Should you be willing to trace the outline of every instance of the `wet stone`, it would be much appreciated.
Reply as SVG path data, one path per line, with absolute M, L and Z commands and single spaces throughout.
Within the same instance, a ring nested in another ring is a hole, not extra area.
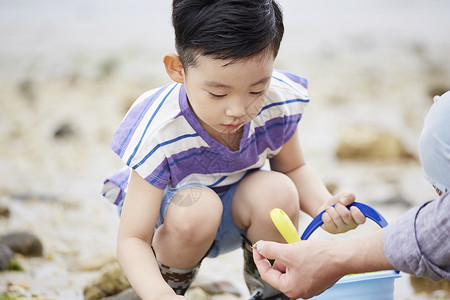
M 26 232 L 17 232 L 15 233 L 11 233 L 1 236 L 0 237 L 0 243 L 10 248 L 14 253 L 18 253 L 27 256 L 43 256 L 43 247 L 41 241 L 34 234 Z
M 8 268 L 13 258 L 14 258 L 14 254 L 10 248 L 5 245 L 0 244 L 0 271 Z
M 10 214 L 10 209 L 6 206 L 4 206 L 0 204 L 0 218 L 9 218 Z
M 111 296 L 100 299 L 102 300 L 139 300 L 141 299 L 132 288 L 129 288 L 125 290 L 116 295 Z
M 102 299 L 106 297 L 118 294 L 130 287 L 130 285 L 123 272 L 118 262 L 114 262 L 104 266 L 101 270 L 101 275 L 85 287 L 83 292 L 85 300 L 93 300 Z

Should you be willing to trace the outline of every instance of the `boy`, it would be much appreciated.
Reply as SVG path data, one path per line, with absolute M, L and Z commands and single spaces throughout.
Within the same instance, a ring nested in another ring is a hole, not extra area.
M 117 252 L 122 268 L 136 292 L 144 299 L 187 299 L 182 296 L 192 281 L 204 256 L 213 257 L 241 246 L 241 237 L 248 243 L 244 246 L 244 274 L 252 299 L 290 299 L 261 280 L 253 261 L 250 244 L 262 238 L 281 242 L 282 238 L 270 220 L 269 211 L 276 207 L 283 209 L 297 225 L 299 208 L 313 216 L 328 207 L 328 213 L 324 215 L 325 229 L 333 233 L 347 231 L 366 221 L 358 209 L 350 211 L 342 204 L 332 205 L 341 202 L 346 205 L 354 201 L 353 193 L 345 193 L 332 197 L 316 174 L 305 164 L 298 139 L 297 126 L 308 99 L 305 80 L 292 74 L 272 70 L 284 31 L 281 11 L 275 1 L 247 0 L 240 1 L 228 0 L 210 1 L 174 0 L 172 17 L 175 33 L 177 54 L 167 54 L 163 60 L 167 73 L 175 83 L 145 93 L 135 102 L 114 136 L 111 147 L 131 169 L 120 173 L 105 182 L 105 195 L 114 200 L 121 210 Z M 270 159 L 271 172 L 261 170 L 267 159 Z

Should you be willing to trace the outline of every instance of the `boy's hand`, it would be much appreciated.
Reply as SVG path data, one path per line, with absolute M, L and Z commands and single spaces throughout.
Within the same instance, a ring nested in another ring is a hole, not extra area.
M 342 192 L 332 197 L 327 203 L 322 205 L 319 209 L 318 213 L 322 212 L 323 210 L 327 210 L 322 216 L 323 223 L 322 228 L 327 231 L 334 234 L 341 233 L 354 229 L 359 225 L 365 223 L 366 218 L 358 208 L 353 206 L 349 209 L 345 206 L 349 205 L 355 201 L 355 197 L 354 194 L 347 192 Z

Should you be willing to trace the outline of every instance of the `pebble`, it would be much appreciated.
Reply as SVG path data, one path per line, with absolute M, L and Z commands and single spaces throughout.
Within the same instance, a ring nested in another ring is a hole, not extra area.
M 41 241 L 34 234 L 26 232 L 16 232 L 0 236 L 0 243 L 10 248 L 14 253 L 18 253 L 27 256 L 43 256 L 43 247 Z
M 53 135 L 55 139 L 64 139 L 69 138 L 75 136 L 76 132 L 74 128 L 71 124 L 67 123 L 63 123 L 56 128 Z

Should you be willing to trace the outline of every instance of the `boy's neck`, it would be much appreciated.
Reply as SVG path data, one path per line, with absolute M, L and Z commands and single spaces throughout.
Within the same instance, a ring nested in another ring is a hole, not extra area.
M 229 133 L 219 132 L 212 127 L 200 121 L 200 123 L 204 130 L 215 140 L 226 147 L 231 151 L 235 151 L 239 150 L 240 146 L 240 144 L 243 134 L 244 130 L 244 126 L 243 126 L 236 131 L 237 132 Z
M 220 143 L 225 146 L 231 151 L 238 151 L 240 147 L 240 143 L 243 135 L 244 130 L 244 126 L 242 126 L 239 130 L 233 133 L 222 133 L 216 136 L 217 137 L 213 136 L 214 139 Z

